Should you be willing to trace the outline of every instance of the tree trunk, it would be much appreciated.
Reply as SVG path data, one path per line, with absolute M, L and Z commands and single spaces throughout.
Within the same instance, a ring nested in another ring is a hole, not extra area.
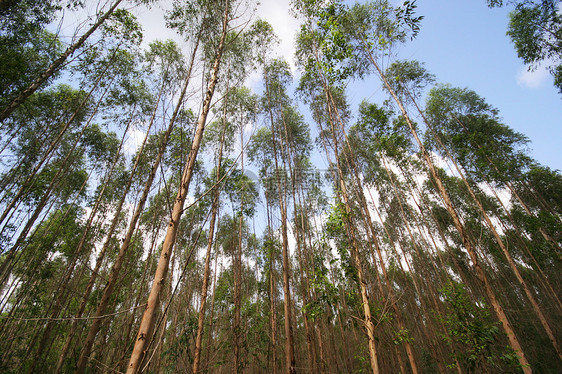
M 200 359 L 202 346 L 205 312 L 208 289 L 208 285 L 210 276 L 210 271 L 211 251 L 214 241 L 215 223 L 218 215 L 220 190 L 218 184 L 213 191 L 213 198 L 211 216 L 209 225 L 207 246 L 204 269 L 203 282 L 201 290 L 200 308 L 199 308 L 197 333 L 195 341 L 194 356 L 192 369 L 194 374 L 196 374 L 199 370 Z M 217 158 L 216 177 L 215 183 L 219 184 L 220 180 L 222 160 L 223 144 L 224 144 L 226 127 L 227 125 L 226 120 L 223 116 L 223 129 Z M 225 105 L 225 112 L 226 110 L 226 102 Z
M 167 275 L 170 256 L 176 237 L 180 219 L 183 212 L 183 207 L 190 183 L 197 156 L 205 127 L 208 112 L 209 112 L 211 101 L 218 78 L 220 63 L 227 33 L 229 0 L 226 0 L 223 22 L 223 28 L 217 54 L 213 66 L 210 80 L 203 104 L 202 110 L 198 120 L 197 126 L 191 149 L 182 175 L 180 188 L 174 203 L 172 214 L 162 248 L 161 254 L 155 275 L 152 288 L 148 299 L 147 308 L 144 313 L 128 367 L 127 374 L 136 374 L 139 367 L 145 354 L 144 350 L 147 343 L 151 336 L 154 320 L 155 311 L 159 304 L 159 297 Z
M 283 272 L 284 308 L 285 344 L 286 372 L 291 374 L 296 373 L 296 366 L 294 348 L 294 341 L 292 324 L 291 301 L 289 260 L 288 253 L 287 213 L 286 208 L 286 181 L 281 182 L 281 177 L 279 174 L 277 179 L 278 187 L 278 197 L 281 214 L 282 236 L 282 250 Z M 278 156 L 276 143 L 275 128 L 271 107 L 269 91 L 269 85 L 267 73 L 267 69 L 264 69 L 265 75 L 265 83 L 267 99 L 270 107 L 269 112 L 271 123 L 272 141 L 274 153 L 274 158 L 275 172 L 279 173 Z

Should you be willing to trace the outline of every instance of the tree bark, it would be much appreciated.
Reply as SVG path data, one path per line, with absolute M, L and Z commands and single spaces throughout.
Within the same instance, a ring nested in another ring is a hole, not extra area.
M 161 254 L 154 278 L 152 288 L 148 299 L 147 308 L 144 313 L 128 367 L 127 374 L 136 374 L 139 367 L 145 354 L 145 347 L 151 336 L 154 320 L 154 316 L 159 303 L 159 297 L 167 275 L 169 261 L 176 237 L 179 224 L 194 168 L 206 123 L 206 121 L 215 87 L 218 79 L 218 74 L 227 32 L 228 21 L 229 15 L 228 11 L 229 5 L 229 0 L 226 0 L 225 9 L 223 19 L 223 28 L 215 60 L 213 66 L 210 80 L 203 104 L 202 110 L 198 120 L 197 126 L 190 153 L 183 172 L 179 191 L 175 200 L 169 225 L 163 244 Z
M 214 189 L 211 215 L 205 260 L 203 280 L 198 318 L 198 324 L 197 333 L 195 341 L 194 356 L 192 368 L 193 373 L 196 374 L 199 370 L 201 352 L 204 326 L 205 312 L 210 274 L 211 251 L 214 241 L 215 223 L 218 215 L 220 190 L 218 184 Z M 217 159 L 216 176 L 216 183 L 219 183 L 221 176 L 222 155 L 227 123 L 223 112 L 223 126 Z M 225 112 L 226 110 L 226 102 L 225 105 Z

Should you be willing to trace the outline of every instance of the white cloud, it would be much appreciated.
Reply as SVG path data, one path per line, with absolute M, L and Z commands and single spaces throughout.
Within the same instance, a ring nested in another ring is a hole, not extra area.
M 300 30 L 300 22 L 289 13 L 290 5 L 290 0 L 264 0 L 258 7 L 254 19 L 262 19 L 270 23 L 280 41 L 279 45 L 271 46 L 273 49 L 273 57 L 277 58 L 281 58 L 288 62 L 293 73 L 297 70 L 294 62 L 295 44 L 296 33 Z M 262 79 L 262 75 L 261 71 L 255 71 L 251 73 L 246 82 L 248 86 L 256 89 L 261 85 Z
M 165 1 L 155 6 L 149 7 L 139 7 L 135 8 L 135 12 L 143 28 L 143 43 L 146 47 L 150 42 L 157 40 L 163 40 L 172 39 L 181 45 L 182 41 L 182 37 L 177 34 L 175 30 L 166 28 L 164 16 L 167 9 L 171 9 L 172 2 Z
M 124 152 L 128 155 L 133 155 L 141 145 L 147 133 L 138 129 L 134 129 L 130 131 L 129 130 L 129 134 L 125 142 L 124 147 Z
M 535 89 L 541 87 L 547 80 L 549 76 L 549 72 L 546 67 L 540 66 L 533 70 L 529 70 L 527 67 L 523 67 L 517 74 L 516 77 L 517 83 L 521 86 L 528 88 Z
M 266 20 L 271 24 L 280 40 L 279 46 L 275 48 L 275 52 L 278 56 L 283 58 L 290 64 L 292 69 L 295 69 L 293 58 L 294 52 L 295 37 L 297 32 L 300 28 L 299 21 L 292 16 L 289 12 L 290 6 L 289 0 L 275 0 L 277 1 L 265 0 L 258 8 L 256 14 L 256 18 L 260 18 Z

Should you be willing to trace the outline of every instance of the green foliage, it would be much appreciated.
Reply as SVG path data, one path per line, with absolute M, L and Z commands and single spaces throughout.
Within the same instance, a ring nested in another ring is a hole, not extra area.
M 28 87 L 49 65 L 63 50 L 63 45 L 57 36 L 45 30 L 39 29 L 33 29 L 25 39 L 20 40 L 0 33 L 0 107 L 4 108 L 19 92 Z M 57 77 L 55 75 L 51 80 Z
M 518 55 L 525 63 L 535 67 L 544 62 L 549 61 L 549 68 L 551 73 L 554 77 L 554 83 L 562 95 L 562 17 L 559 10 L 560 0 L 546 0 L 539 4 L 525 5 L 520 5 L 516 7 L 515 11 L 510 14 L 510 21 L 507 34 L 511 39 L 515 46 Z
M 233 159 L 224 158 L 222 164 L 219 179 L 224 179 L 218 186 L 222 194 L 228 197 L 234 212 L 250 217 L 254 215 L 257 201 L 258 201 L 259 195 L 255 182 L 247 175 L 243 173 L 241 169 L 235 167 L 235 163 Z M 217 181 L 217 169 L 215 167 L 204 181 L 205 185 L 209 188 L 215 185 Z
M 349 237 L 348 237 L 345 224 L 346 220 L 349 221 L 350 218 L 343 203 L 338 203 L 333 206 L 329 216 L 328 217 L 325 228 L 325 235 L 326 239 L 331 239 L 335 241 L 336 249 L 340 257 L 341 266 L 348 281 L 357 282 L 357 272 L 353 264 L 349 253 L 350 249 Z
M 396 8 L 396 18 L 398 24 L 403 24 L 410 28 L 411 32 L 411 39 L 414 39 L 420 31 L 420 24 L 424 17 L 425 16 L 416 16 L 415 13 L 417 7 L 416 0 L 405 0 L 400 7 Z
M 359 161 L 366 183 L 382 186 L 385 182 L 389 182 L 388 175 L 380 158 L 381 154 L 401 164 L 411 163 L 414 152 L 411 140 L 411 133 L 402 117 L 393 118 L 395 113 L 387 107 L 365 102 L 360 103 L 357 123 L 352 126 L 349 132 L 349 137 L 355 154 Z
M 507 4 L 514 5 L 515 9 L 510 14 L 510 19 L 507 34 L 513 42 L 518 55 L 524 62 L 529 65 L 529 69 L 536 69 L 539 65 L 547 66 L 554 78 L 554 84 L 562 95 L 562 16 L 560 12 L 560 0 L 513 0 L 504 2 L 500 0 L 488 0 L 488 6 L 493 7 L 499 7 Z
M 125 9 L 116 9 L 102 26 L 102 31 L 104 36 L 113 35 L 126 40 L 131 44 L 138 45 L 142 42 L 143 35 L 141 26 L 134 15 Z
M 167 27 L 174 29 L 187 40 L 195 40 L 202 35 L 207 35 L 202 41 L 210 46 L 216 45 L 218 36 L 222 27 L 222 16 L 226 2 L 223 0 L 197 0 L 181 1 L 177 0 L 173 2 L 173 8 L 165 13 Z M 231 17 L 232 17 L 232 9 L 236 6 L 236 2 L 230 0 L 229 4 Z
M 486 304 L 481 301 L 477 302 L 472 301 L 463 284 L 451 281 L 439 291 L 444 300 L 446 310 L 444 314 L 437 317 L 440 322 L 446 327 L 447 333 L 442 335 L 442 339 L 455 350 L 450 356 L 458 362 L 466 372 L 480 372 L 485 371 L 490 367 L 500 371 L 503 366 L 502 360 L 511 362 L 513 358 L 510 351 L 497 347 L 501 336 L 499 322 L 494 321 Z M 447 365 L 452 368 L 456 367 L 455 362 Z
M 528 139 L 522 134 L 515 131 L 501 122 L 496 109 L 486 103 L 484 99 L 469 89 L 454 88 L 447 85 L 439 85 L 430 91 L 426 106 L 426 116 L 439 138 L 473 180 L 479 181 L 486 180 L 496 183 L 501 183 L 507 180 L 519 180 L 530 165 L 530 159 L 526 154 L 526 146 Z M 435 134 L 429 130 L 426 135 L 430 146 L 439 151 L 447 158 L 446 153 L 435 140 Z
M 218 183 L 220 210 L 212 256 L 218 267 L 208 297 L 204 329 L 203 370 L 227 371 L 232 361 L 233 332 L 240 336 L 241 358 L 239 370 L 271 372 L 275 352 L 278 371 L 283 371 L 284 299 L 278 203 L 285 201 L 289 233 L 290 277 L 294 315 L 295 350 L 303 352 L 309 343 L 318 365 L 313 371 L 367 372 L 371 370 L 362 317 L 365 306 L 358 291 L 358 265 L 363 267 L 382 371 L 397 371 L 396 351 L 411 343 L 420 372 L 443 372 L 442 362 L 463 372 L 517 372 L 517 360 L 490 308 L 480 299 L 482 292 L 461 239 L 431 177 L 427 178 L 407 123 L 386 103 L 361 102 L 355 113 L 349 103 L 345 84 L 370 72 L 369 57 L 385 60 L 385 76 L 401 100 L 410 106 L 436 79 L 417 61 L 391 61 L 395 46 L 418 34 L 423 16 L 416 15 L 415 1 L 405 1 L 399 7 L 386 0 L 350 4 L 344 1 L 294 0 L 295 9 L 304 21 L 297 39 L 297 63 L 302 73 L 295 101 L 292 68 L 285 60 L 272 58 L 277 38 L 271 25 L 262 20 L 242 25 L 250 16 L 235 13 L 239 3 L 231 2 L 230 19 L 240 23 L 227 34 L 217 89 L 221 94 L 211 102 L 213 118 L 204 131 L 205 154 L 198 159 L 189 197 L 202 198 L 182 212 L 166 287 L 179 288 L 170 300 L 167 320 L 157 318 L 164 338 L 151 344 L 148 371 L 184 372 L 191 366 L 202 280 L 201 254 L 209 235 L 207 218 L 214 193 L 202 196 Z M 83 313 L 87 317 L 96 308 L 127 223 L 150 172 L 156 171 L 155 183 L 124 262 L 117 289 L 109 300 L 115 314 L 104 317 L 95 360 L 121 371 L 117 361 L 127 356 L 142 310 L 194 132 L 198 105 L 195 96 L 186 97 L 166 146 L 164 132 L 189 66 L 177 42 L 153 41 L 141 52 L 142 29 L 129 11 L 117 10 L 100 29 L 93 42 L 74 55 L 67 74 L 76 88 L 61 84 L 37 91 L 0 126 L 2 157 L 0 161 L 0 205 L 2 212 L 35 167 L 39 170 L 0 228 L 1 249 L 2 309 L 2 371 L 27 372 L 46 324 L 30 318 L 52 315 L 71 316 L 76 312 L 89 277 L 92 258 L 107 232 L 108 222 L 117 213 L 118 226 Z M 471 90 L 439 85 L 430 92 L 424 114 L 461 166 L 485 210 L 502 226 L 501 235 L 551 322 L 557 319 L 555 301 L 542 283 L 559 284 L 562 240 L 562 178 L 559 172 L 537 165 L 526 153 L 526 138 L 503 124 L 497 110 Z M 483 256 L 483 265 L 536 373 L 557 364 L 524 300 L 463 181 L 440 167 L 437 171 L 469 236 Z M 63 2 L 28 0 L 0 2 L 0 74 L 0 100 L 6 100 L 27 84 L 65 48 L 56 37 L 42 30 Z M 166 18 L 192 45 L 201 38 L 201 48 L 195 52 L 195 72 L 190 81 L 189 96 L 205 86 L 222 27 L 225 0 L 177 0 Z M 536 59 L 555 56 L 543 53 L 540 40 L 547 31 L 526 27 L 536 19 L 548 23 L 545 2 L 528 0 L 512 14 L 513 38 L 519 38 L 524 51 Z M 326 146 L 328 159 L 337 152 L 341 174 L 350 192 L 346 202 L 327 203 L 329 193 L 314 165 L 322 157 L 314 152 Z M 359 206 L 364 201 L 354 192 L 370 194 L 381 213 L 372 226 L 380 240 L 384 264 L 372 263 L 370 233 Z M 68 321 L 57 321 L 38 370 L 50 370 L 69 331 Z M 259 170 L 267 211 L 260 205 L 258 185 L 238 166 L 238 150 L 250 140 L 247 155 Z M 512 195 L 508 213 L 480 187 L 483 181 L 515 190 L 531 213 Z M 17 260 L 9 264 L 6 252 L 40 201 L 47 203 L 16 252 Z M 263 69 L 262 97 L 241 84 L 255 68 Z M 404 323 L 400 328 L 379 271 L 384 265 Z M 316 133 L 319 147 L 313 147 L 309 126 L 298 105 L 304 101 L 321 130 Z M 234 276 L 241 278 L 241 323 L 234 332 Z M 138 155 L 140 162 L 122 212 L 115 211 Z M 130 135 L 150 134 L 142 155 L 130 153 Z M 89 213 L 101 199 L 81 253 L 76 253 Z M 442 156 L 446 154 L 429 130 L 425 133 L 427 146 Z M 425 312 L 432 306 L 441 306 L 438 330 Z M 82 318 L 74 342 L 78 344 L 91 320 Z M 61 311 L 51 310 L 54 293 L 63 296 Z M 70 352 L 63 370 L 70 370 L 78 352 Z M 160 151 L 165 155 L 157 171 L 151 168 Z M 299 353 L 296 365 L 306 368 L 305 353 Z M 431 283 L 441 287 L 440 295 L 430 295 Z M 452 276 L 467 283 L 440 283 Z M 272 327 L 276 329 L 278 347 L 271 343 Z M 421 191 L 410 190 L 410 181 L 425 188 Z M 218 150 L 222 145 L 221 167 L 218 173 Z M 358 174 L 365 191 L 356 190 Z M 81 0 L 64 3 L 81 7 Z M 399 265 L 408 259 L 408 272 Z M 249 140 L 248 128 L 257 128 Z M 362 260 L 355 264 L 355 249 Z
M 328 310 L 333 315 L 338 313 L 338 307 L 339 303 L 338 298 L 339 294 L 338 289 L 329 278 L 328 273 L 328 269 L 324 263 L 324 258 L 321 256 L 316 256 L 314 263 L 314 270 L 310 282 L 311 290 L 315 296 L 315 298 L 305 305 L 303 309 L 312 321 L 322 317 Z M 330 266 L 334 265 L 337 261 L 334 259 L 330 261 Z
M 414 340 L 410 335 L 410 333 L 408 329 L 402 329 L 394 332 L 394 337 L 393 342 L 396 346 L 405 342 L 410 343 L 414 342 Z
M 163 84 L 165 89 L 172 90 L 176 88 L 179 82 L 183 81 L 186 71 L 186 64 L 185 57 L 176 42 L 169 39 L 164 41 L 157 40 L 150 43 L 144 54 L 145 70 L 151 74 L 156 82 Z
M 330 82 L 343 81 L 353 74 L 357 68 L 354 62 L 341 66 L 336 66 L 336 62 L 353 59 L 354 53 L 352 46 L 346 39 L 344 32 L 341 28 L 340 20 L 344 10 L 343 4 L 337 3 L 332 3 L 318 14 L 318 19 L 317 24 L 320 31 L 320 50 L 324 58 L 320 62 L 321 67 L 327 76 Z
M 402 100 L 407 102 L 420 96 L 425 87 L 431 84 L 435 81 L 435 76 L 427 71 L 424 66 L 424 64 L 417 61 L 395 61 L 385 70 L 385 75 L 394 92 L 402 98 Z
M 17 1 L 5 0 L 0 3 L 0 108 L 4 108 L 11 100 L 17 94 L 32 83 L 35 78 L 62 52 L 63 46 L 57 36 L 45 30 L 44 27 L 54 19 L 58 11 L 62 9 L 60 0 L 23 0 Z
M 249 42 L 255 49 L 256 66 L 263 66 L 267 64 L 269 55 L 273 46 L 278 45 L 280 41 L 273 28 L 268 22 L 258 18 L 252 25 L 246 34 L 246 38 L 248 38 Z

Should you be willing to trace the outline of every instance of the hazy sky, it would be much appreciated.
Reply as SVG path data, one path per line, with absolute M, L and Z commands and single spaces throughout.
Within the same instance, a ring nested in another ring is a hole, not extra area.
M 456 87 L 468 87 L 484 97 L 488 103 L 499 109 L 504 122 L 530 139 L 531 155 L 541 163 L 562 171 L 562 160 L 559 142 L 562 137 L 562 97 L 552 85 L 552 76 L 543 68 L 531 73 L 517 56 L 513 46 L 506 34 L 509 9 L 487 8 L 485 0 L 418 0 L 418 14 L 424 16 L 418 37 L 399 49 L 399 59 L 415 59 L 425 63 L 427 69 L 435 75 L 439 83 L 448 83 Z M 257 14 L 272 24 L 282 41 L 276 51 L 291 63 L 295 33 L 298 29 L 298 22 L 288 13 L 289 0 L 263 0 Z M 164 29 L 161 12 L 155 9 L 136 12 L 145 28 L 145 40 L 172 38 L 174 32 Z M 357 103 L 366 98 L 377 101 L 380 96 L 380 82 L 372 77 L 361 84 L 355 84 L 348 94 L 353 103 Z

